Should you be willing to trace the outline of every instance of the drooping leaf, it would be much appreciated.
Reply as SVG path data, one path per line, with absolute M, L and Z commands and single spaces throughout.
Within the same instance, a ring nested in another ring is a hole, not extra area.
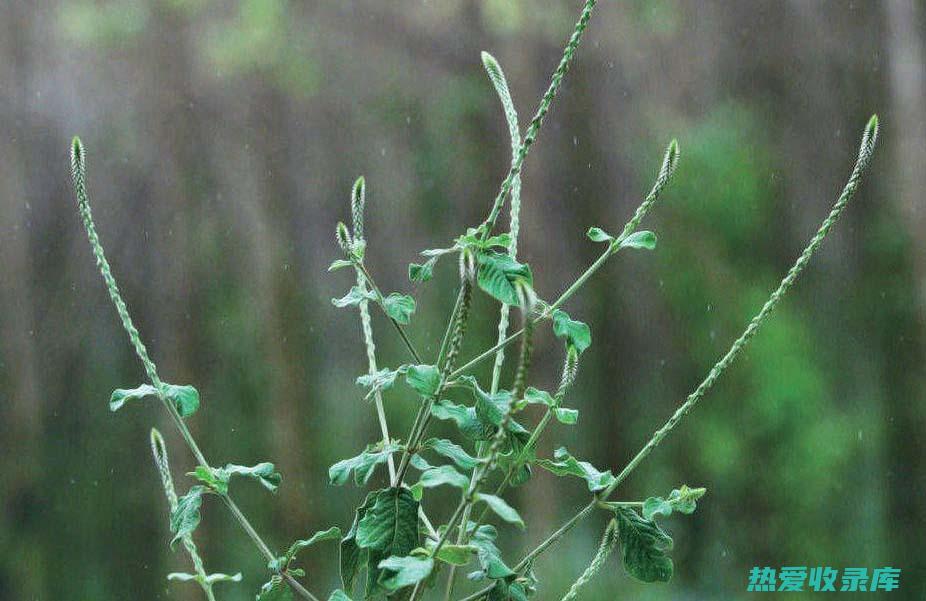
M 279 574 L 274 574 L 261 588 L 256 601 L 293 601 L 294 597 L 293 591 L 283 578 Z
M 349 591 L 353 588 L 354 580 L 362 564 L 366 561 L 368 552 L 357 545 L 356 534 L 359 523 L 376 501 L 379 491 L 369 492 L 362 504 L 357 508 L 351 528 L 341 541 L 339 562 L 341 579 L 343 588 Z
M 475 408 L 456 404 L 448 400 L 441 400 L 431 405 L 431 414 L 437 419 L 454 421 L 461 432 L 469 438 L 478 441 L 488 440 L 496 429 L 495 427 L 484 423 L 477 418 Z
M 477 254 L 478 264 L 477 283 L 481 289 L 494 298 L 505 304 L 517 306 L 522 303 L 517 288 L 520 283 L 533 288 L 532 274 L 528 265 L 519 263 L 508 254 L 486 251 Z
M 206 487 L 201 485 L 195 485 L 189 489 L 186 495 L 179 498 L 176 507 L 171 514 L 170 526 L 174 536 L 170 544 L 173 549 L 176 543 L 185 536 L 190 535 L 198 526 L 201 520 L 201 514 L 200 510 L 202 503 L 202 497 L 207 491 Z
M 423 448 L 430 449 L 443 456 L 452 460 L 456 465 L 465 470 L 471 470 L 476 466 L 477 460 L 469 454 L 460 446 L 448 440 L 444 439 L 431 438 L 423 444 Z
M 281 566 L 285 568 L 289 567 L 298 552 L 318 542 L 341 538 L 341 530 L 337 527 L 332 527 L 323 531 L 318 531 L 307 539 L 297 540 L 291 545 L 282 559 Z
M 666 582 L 670 580 L 674 568 L 673 563 L 666 553 L 672 549 L 673 541 L 655 522 L 644 518 L 635 511 L 627 507 L 619 507 L 614 511 L 618 529 L 618 537 L 622 552 L 624 569 L 633 577 L 644 582 Z
M 572 347 L 580 354 L 590 346 L 591 342 L 591 336 L 589 327 L 583 322 L 571 319 L 565 311 L 557 310 L 553 314 L 553 329 L 556 336 L 565 339 L 567 347 Z
M 354 264 L 351 261 L 342 259 L 335 260 L 329 265 L 328 270 L 330 272 L 341 269 L 346 267 L 350 267 Z
M 587 237 L 591 240 L 595 242 L 612 242 L 615 238 L 600 228 L 596 227 L 591 227 L 587 232 Z
M 435 467 L 423 472 L 420 478 L 419 483 L 425 488 L 432 488 L 444 485 L 450 485 L 462 489 L 466 489 L 469 484 L 469 479 L 457 471 L 452 465 L 442 465 L 444 466 Z
M 556 401 L 548 392 L 532 387 L 528 387 L 525 391 L 523 399 L 523 404 L 537 404 L 552 407 L 556 407 Z
M 401 445 L 393 442 L 386 444 L 380 442 L 368 446 L 362 453 L 354 457 L 342 460 L 329 467 L 329 483 L 339 486 L 345 484 L 353 471 L 355 484 L 359 486 L 367 484 L 372 476 L 377 466 L 387 461 L 389 455 L 402 449 Z
M 369 291 L 363 289 L 354 285 L 346 295 L 339 299 L 332 299 L 332 303 L 335 307 L 342 308 L 350 306 L 359 306 L 363 301 L 376 300 L 376 295 Z
M 433 269 L 439 257 L 433 257 L 422 264 L 414 263 L 410 263 L 408 267 L 408 276 L 410 281 L 417 282 L 426 282 L 432 279 L 433 275 Z
M 626 248 L 652 250 L 656 248 L 657 239 L 656 235 L 650 231 L 638 231 L 630 235 L 620 243 L 620 248 Z
M 181 417 L 188 417 L 196 412 L 200 404 L 200 397 L 198 391 L 191 385 L 175 385 L 163 383 L 166 398 L 173 403 Z M 148 384 L 144 384 L 134 389 L 117 389 L 112 393 L 109 406 L 111 411 L 118 411 L 126 402 L 140 400 L 149 396 L 157 397 L 157 388 Z
M 359 547 L 385 552 L 391 555 L 397 554 L 406 555 L 418 546 L 418 503 L 406 488 L 387 488 L 379 491 L 372 506 L 359 521 L 356 533 L 356 542 Z
M 228 464 L 222 469 L 228 473 L 229 477 L 236 476 L 248 477 L 256 480 L 266 489 L 271 492 L 276 492 L 282 480 L 281 474 L 275 471 L 274 463 L 264 462 L 253 466 L 245 466 L 233 464 Z
M 387 591 L 394 591 L 417 583 L 430 575 L 434 565 L 433 558 L 420 558 L 412 556 L 391 556 L 379 562 L 378 566 L 382 571 L 379 582 Z
M 491 494 L 478 493 L 476 497 L 477 501 L 485 502 L 493 512 L 505 521 L 514 524 L 523 529 L 525 526 L 523 521 L 517 511 L 513 508 L 502 498 Z
M 565 447 L 559 447 L 554 454 L 554 460 L 538 460 L 536 464 L 558 476 L 572 475 L 586 480 L 590 492 L 597 492 L 609 486 L 616 480 L 610 471 L 601 472 L 589 463 L 584 461 L 580 461 L 571 455 Z
M 335 589 L 331 594 L 328 599 L 328 601 L 352 601 L 350 597 L 341 589 Z
M 485 391 L 481 388 L 475 378 L 467 375 L 459 378 L 472 390 L 475 401 L 475 413 L 477 418 L 486 425 L 497 426 L 501 425 L 505 417 L 509 413 L 512 400 L 510 391 L 501 390 L 493 394 Z
M 500 551 L 494 542 L 497 534 L 494 528 L 489 525 L 482 525 L 472 534 L 471 545 L 477 548 L 477 558 L 484 576 L 490 579 L 499 579 L 511 577 L 516 574 L 512 569 L 508 567 L 502 559 Z
M 433 397 L 436 393 L 440 385 L 440 373 L 437 367 L 433 365 L 409 365 L 405 375 L 407 384 L 425 398 Z
M 674 511 L 685 514 L 690 514 L 694 512 L 696 508 L 696 501 L 702 497 L 706 492 L 706 488 L 690 488 L 686 485 L 682 485 L 679 489 L 673 489 L 666 499 L 659 497 L 651 497 L 645 500 L 642 510 L 644 519 L 652 519 L 656 516 L 669 516 Z
M 567 425 L 573 425 L 577 423 L 579 412 L 575 409 L 557 407 L 553 410 L 555 418 L 561 423 Z
M 408 324 L 412 315 L 416 309 L 415 299 L 410 296 L 396 293 L 390 293 L 383 301 L 383 307 L 388 316 L 401 324 Z
M 408 365 L 403 365 L 394 370 L 384 368 L 372 374 L 366 374 L 358 377 L 356 381 L 358 385 L 370 388 L 371 392 L 377 390 L 386 390 L 393 386 L 398 375 L 406 373 Z

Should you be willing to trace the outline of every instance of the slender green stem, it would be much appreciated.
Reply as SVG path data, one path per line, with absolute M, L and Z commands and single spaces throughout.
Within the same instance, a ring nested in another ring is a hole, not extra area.
M 358 271 L 362 274 L 370 288 L 376 297 L 377 304 L 381 307 L 386 316 L 393 325 L 411 355 L 416 362 L 420 364 L 422 360 L 420 355 L 413 345 L 406 332 L 404 327 L 397 321 L 386 313 L 384 304 L 385 298 L 366 267 L 362 262 L 358 261 L 354 263 Z
M 85 151 L 79 139 L 75 137 L 72 143 L 71 161 L 72 177 L 78 202 L 78 209 L 100 272 L 104 280 L 107 290 L 128 335 L 131 343 L 145 370 L 152 385 L 157 390 L 157 395 L 198 463 L 206 468 L 209 464 L 173 403 L 168 399 L 165 386 L 158 374 L 156 366 L 150 357 L 137 329 L 133 323 L 107 260 L 93 221 L 89 198 L 86 189 L 86 158 Z M 225 494 L 220 496 L 245 532 L 268 561 L 276 557 L 231 498 Z M 312 601 L 318 601 L 316 597 L 284 570 L 281 574 L 293 588 L 303 597 Z
M 595 508 L 602 501 L 606 500 L 614 491 L 699 402 L 747 345 L 805 268 L 858 189 L 861 179 L 870 163 L 878 136 L 879 124 L 877 116 L 873 116 L 869 121 L 863 134 L 857 160 L 848 181 L 831 210 L 805 248 L 760 310 L 753 318 L 725 355 L 715 364 L 704 379 L 662 427 L 655 432 L 652 437 L 621 471 L 610 486 L 596 495 L 591 502 L 522 559 L 514 569 L 520 570 L 557 541 Z M 460 601 L 473 601 L 487 594 L 492 588 L 488 587 Z

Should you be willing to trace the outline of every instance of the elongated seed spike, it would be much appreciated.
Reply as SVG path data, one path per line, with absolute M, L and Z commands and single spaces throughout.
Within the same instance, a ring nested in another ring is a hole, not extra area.
M 351 200 L 353 227 L 353 233 L 356 240 L 364 240 L 363 227 L 363 215 L 365 203 L 365 180 L 363 176 L 359 176 L 355 182 L 352 189 Z
M 339 246 L 346 255 L 350 255 L 351 251 L 352 241 L 348 228 L 344 223 L 339 221 L 336 227 L 336 239 Z
M 866 169 L 869 163 L 875 147 L 879 133 L 879 119 L 877 114 L 873 114 L 867 123 L 861 141 L 858 157 L 858 164 L 862 170 Z
M 664 158 L 663 164 L 660 173 L 665 175 L 663 176 L 667 178 L 671 177 L 675 171 L 678 163 L 680 152 L 677 139 L 673 139 L 667 148 Z

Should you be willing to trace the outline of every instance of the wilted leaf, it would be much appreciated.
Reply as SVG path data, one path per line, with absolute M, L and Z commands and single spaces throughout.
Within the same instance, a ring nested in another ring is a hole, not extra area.
M 173 403 L 181 417 L 188 417 L 196 412 L 200 404 L 200 397 L 198 391 L 191 385 L 175 385 L 163 383 L 166 398 Z M 114 412 L 121 408 L 126 402 L 140 400 L 149 396 L 157 397 L 157 388 L 148 384 L 144 384 L 134 389 L 117 389 L 112 393 L 110 401 L 110 410 Z
M 389 455 L 402 449 L 397 443 L 389 443 L 385 445 L 381 442 L 369 446 L 360 454 L 354 457 L 342 460 L 330 466 L 328 473 L 330 483 L 339 486 L 345 484 L 353 471 L 355 484 L 359 486 L 364 485 L 370 480 L 377 466 L 387 461 Z
M 350 306 L 357 306 L 364 301 L 375 300 L 376 296 L 371 291 L 363 290 L 357 286 L 353 286 L 346 295 L 339 299 L 332 299 L 332 304 L 338 308 L 342 308 Z
M 673 489 L 667 498 L 657 497 L 649 497 L 644 503 L 642 512 L 645 519 L 651 519 L 658 515 L 669 516 L 674 511 L 685 514 L 690 514 L 694 512 L 696 508 L 696 501 L 702 497 L 706 492 L 706 488 L 690 488 L 686 485 L 682 485 L 680 489 Z
M 618 535 L 623 557 L 623 564 L 627 572 L 633 577 L 644 582 L 666 582 L 670 580 L 674 568 L 672 560 L 665 554 L 673 547 L 673 541 L 655 522 L 645 519 L 632 509 L 625 507 L 617 507 L 615 512 L 618 528 Z
M 170 526 L 174 536 L 170 543 L 172 547 L 185 536 L 190 535 L 198 526 L 201 520 L 201 515 L 200 510 L 202 503 L 202 495 L 207 492 L 206 486 L 197 485 L 190 488 L 186 495 L 179 498 L 176 507 L 171 514 Z
M 394 293 L 390 293 L 383 301 L 383 307 L 388 316 L 401 324 L 408 324 L 411 316 L 416 311 L 416 305 L 415 301 L 411 296 Z

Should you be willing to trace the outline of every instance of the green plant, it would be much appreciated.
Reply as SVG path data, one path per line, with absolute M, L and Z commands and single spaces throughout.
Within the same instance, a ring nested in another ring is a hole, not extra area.
M 365 181 L 359 177 L 351 193 L 352 228 L 338 222 L 335 236 L 343 254 L 329 269 L 353 271 L 356 285 L 333 305 L 358 308 L 368 370 L 356 382 L 365 388 L 377 415 L 382 437 L 354 456 L 329 467 L 330 484 L 368 484 L 384 463 L 389 485 L 369 492 L 344 535 L 336 526 L 294 543 L 280 556 L 269 548 L 230 496 L 232 479 L 251 478 L 273 493 L 282 481 L 272 464 L 211 466 L 185 424 L 200 406 L 196 388 L 163 383 L 129 315 L 96 233 L 85 185 L 86 155 L 78 138 L 72 144 L 72 172 L 81 217 L 106 286 L 150 383 L 113 393 L 109 407 L 115 412 L 126 403 L 153 396 L 161 401 L 199 465 L 190 475 L 196 482 L 182 498 L 176 495 L 163 439 L 155 429 L 151 433 L 152 450 L 167 495 L 174 544 L 180 541 L 192 560 L 194 574 L 169 574 L 168 579 L 197 582 L 208 599 L 214 599 L 213 583 L 240 580 L 240 575 L 207 574 L 193 539 L 204 498 L 216 497 L 226 506 L 268 562 L 269 579 L 258 594 L 259 601 L 315 597 L 299 580 L 305 573 L 292 566 L 298 552 L 326 539 L 339 539 L 342 587 L 329 598 L 347 600 L 365 571 L 362 597 L 390 596 L 414 601 L 438 585 L 442 569 L 447 571 L 442 597 L 451 600 L 459 567 L 474 565 L 470 578 L 486 585 L 464 599 L 525 600 L 538 588 L 532 562 L 596 509 L 611 514 L 596 557 L 563 598 L 572 600 L 618 546 L 626 572 L 645 582 L 667 581 L 672 575 L 671 539 L 657 521 L 675 512 L 691 514 L 706 490 L 683 485 L 664 496 L 635 501 L 609 499 L 620 485 L 700 400 L 739 355 L 805 267 L 854 194 L 872 156 L 878 133 L 878 117 L 872 117 L 865 128 L 855 168 L 828 216 L 774 292 L 730 348 L 661 428 L 617 475 L 599 469 L 560 447 L 551 459 L 536 457 L 536 444 L 554 420 L 566 426 L 577 424 L 578 411 L 566 404 L 583 353 L 591 345 L 590 327 L 566 314 L 561 308 L 611 257 L 625 249 L 653 250 L 657 236 L 638 227 L 674 175 L 680 157 L 677 141 L 669 143 L 652 189 L 617 236 L 592 226 L 586 236 L 605 246 L 600 256 L 556 299 L 548 303 L 534 294 L 532 268 L 517 261 L 521 169 L 583 35 L 596 2 L 587 0 L 552 80 L 522 138 L 518 118 L 500 65 L 485 52 L 482 61 L 501 101 L 511 134 L 512 163 L 485 221 L 461 234 L 449 247 L 423 251 L 426 261 L 409 265 L 408 278 L 421 283 L 431 279 L 441 258 L 456 257 L 458 268 L 458 293 L 435 359 L 426 364 L 405 330 L 416 309 L 414 298 L 400 293 L 383 294 L 365 263 L 367 244 L 364 228 Z M 585 506 L 514 565 L 504 559 L 496 543 L 500 531 L 486 521 L 493 518 L 522 529 L 526 524 L 503 496 L 509 488 L 527 484 L 535 467 L 584 481 L 591 498 Z M 546 320 L 565 343 L 560 386 L 552 394 L 529 385 L 534 331 Z M 472 296 L 484 292 L 500 303 L 497 344 L 458 366 L 468 325 Z M 411 360 L 394 368 L 379 367 L 369 306 L 377 305 L 398 333 Z M 405 439 L 392 438 L 382 397 L 399 382 L 418 398 L 418 412 Z M 427 490 L 443 485 L 459 489 L 459 503 L 435 528 L 423 506 Z M 432 419 L 454 422 L 461 436 L 459 441 L 427 437 Z M 521 344 L 510 388 L 501 388 L 505 350 L 516 341 Z M 492 359 L 492 377 L 487 389 L 470 374 L 472 367 Z M 519 413 L 531 404 L 544 408 L 541 419 L 529 428 L 518 421 Z M 509 198 L 510 232 L 494 234 L 496 223 Z M 510 308 L 518 311 L 522 327 L 509 335 Z

